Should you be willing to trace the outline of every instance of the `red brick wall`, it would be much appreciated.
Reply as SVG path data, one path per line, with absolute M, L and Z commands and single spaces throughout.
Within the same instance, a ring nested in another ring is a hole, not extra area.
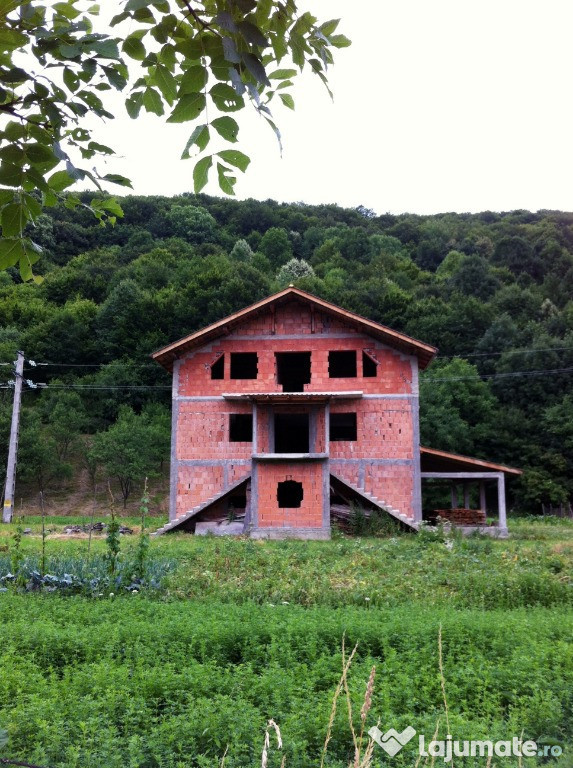
M 411 392 L 412 375 L 409 359 L 366 336 L 316 313 L 315 320 L 316 333 L 310 334 L 310 314 L 308 310 L 290 310 L 286 307 L 276 311 L 276 335 L 269 339 L 244 339 L 256 333 L 270 334 L 271 320 L 263 316 L 251 322 L 255 324 L 251 333 L 243 326 L 236 332 L 185 357 L 180 367 L 179 382 L 179 394 L 186 396 L 213 396 L 228 392 L 264 392 L 283 391 L 277 381 L 275 352 L 312 351 L 311 383 L 305 386 L 305 392 L 359 390 L 369 394 L 387 393 L 392 394 Z M 328 375 L 328 353 L 332 350 L 357 350 L 357 378 L 330 379 Z M 230 380 L 230 352 L 258 352 L 258 376 L 256 380 Z M 379 362 L 377 377 L 362 378 L 362 350 L 369 350 Z M 211 380 L 210 367 L 222 353 L 225 353 L 225 378 L 221 380 Z M 281 339 L 281 332 L 292 334 L 303 334 L 309 338 L 302 339 Z
M 230 414 L 237 413 L 252 413 L 251 403 L 220 401 L 182 401 L 179 405 L 179 415 L 177 431 L 176 452 L 176 458 L 180 460 L 201 459 L 250 459 L 252 452 L 252 442 L 229 442 L 229 428 Z
M 258 464 L 257 473 L 258 495 L 258 525 L 262 528 L 284 527 L 321 528 L 322 524 L 323 503 L 322 462 L 301 463 L 297 462 L 266 462 Z M 303 484 L 303 498 L 300 508 L 279 508 L 277 498 L 277 487 L 279 482 L 290 479 Z
M 410 359 L 326 315 L 315 311 L 313 319 L 307 306 L 294 302 L 249 320 L 231 334 L 185 357 L 180 363 L 178 396 L 187 397 L 214 397 L 226 392 L 279 392 L 283 389 L 277 382 L 275 352 L 312 351 L 311 383 L 305 386 L 305 391 L 358 391 L 371 394 L 412 394 L 412 369 Z M 418 447 L 414 445 L 413 416 L 410 399 L 366 399 L 331 402 L 331 412 L 357 411 L 357 441 L 330 442 L 331 459 L 357 459 L 412 460 Z M 180 400 L 176 442 L 176 458 L 180 460 L 251 460 L 253 443 L 229 443 L 229 413 L 251 413 L 252 403 L 220 400 Z M 322 469 L 319 463 L 295 467 L 309 485 L 301 509 L 277 510 L 275 472 L 286 470 L 282 464 L 258 465 L 266 486 L 258 491 L 267 494 L 261 502 L 261 527 L 292 525 L 311 527 L 322 526 Z M 366 490 L 409 515 L 413 515 L 413 465 L 368 465 L 363 474 Z M 224 475 L 222 466 L 180 466 L 176 504 L 178 516 L 224 489 Z M 332 350 L 357 350 L 357 377 L 331 379 L 328 375 L 328 353 Z M 230 352 L 256 352 L 258 356 L 258 376 L 256 380 L 230 380 Z M 267 408 L 258 407 L 257 453 L 270 452 Z M 376 377 L 362 377 L 362 350 L 367 350 L 379 363 Z M 332 471 L 355 485 L 359 485 L 358 466 L 338 464 Z M 223 352 L 225 356 L 225 379 L 211 380 L 210 366 Z M 324 452 L 324 415 L 323 411 L 318 415 L 316 452 Z M 249 463 L 228 470 L 228 484 L 250 472 Z M 284 339 L 285 335 L 304 335 L 302 339 Z M 296 480 L 294 466 L 288 473 Z M 297 406 L 294 410 L 301 412 L 307 408 Z M 271 337 L 263 339 L 253 338 L 261 335 Z
M 354 411 L 357 413 L 357 441 L 330 441 L 330 458 L 356 458 L 413 459 L 413 415 L 410 401 L 406 399 L 361 399 L 357 400 L 332 401 L 331 406 L 331 413 L 338 413 Z

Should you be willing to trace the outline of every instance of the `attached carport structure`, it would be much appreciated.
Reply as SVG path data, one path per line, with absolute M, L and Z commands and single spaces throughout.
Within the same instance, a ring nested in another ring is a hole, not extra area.
M 472 528 L 501 536 L 507 536 L 505 477 L 522 475 L 522 470 L 478 459 L 429 448 L 421 447 L 421 480 L 440 480 L 449 481 L 451 493 L 451 505 L 454 510 L 458 505 L 458 489 L 462 485 L 464 508 L 469 509 L 470 490 L 471 484 L 477 484 L 479 488 L 479 500 L 481 512 L 486 513 L 486 483 L 495 482 L 497 486 L 497 498 L 498 520 L 496 526 L 457 526 L 467 529 L 470 533 Z

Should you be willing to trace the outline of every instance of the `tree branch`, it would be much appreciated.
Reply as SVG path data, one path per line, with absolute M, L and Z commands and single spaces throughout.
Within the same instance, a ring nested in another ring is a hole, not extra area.
M 204 29 L 211 29 L 210 25 L 206 22 L 201 19 L 198 14 L 191 6 L 189 0 L 181 0 L 187 9 L 190 16 L 192 16 L 197 23 Z

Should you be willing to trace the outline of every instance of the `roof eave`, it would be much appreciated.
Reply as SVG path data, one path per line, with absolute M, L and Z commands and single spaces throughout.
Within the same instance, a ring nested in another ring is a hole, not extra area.
M 424 370 L 437 353 L 438 349 L 413 338 L 330 303 L 302 290 L 290 286 L 285 289 L 197 331 L 170 344 L 152 353 L 151 357 L 169 370 L 172 370 L 174 360 L 199 344 L 203 345 L 212 339 L 229 333 L 232 327 L 240 323 L 243 319 L 288 296 L 298 297 L 319 307 L 361 328 L 366 334 L 380 339 L 385 343 L 398 349 L 404 353 L 418 358 L 420 369 Z

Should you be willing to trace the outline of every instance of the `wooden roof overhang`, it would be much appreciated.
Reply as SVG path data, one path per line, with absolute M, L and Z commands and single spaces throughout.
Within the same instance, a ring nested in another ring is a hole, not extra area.
M 468 473 L 466 474 L 491 472 L 494 473 L 502 473 L 509 476 L 518 476 L 522 474 L 522 470 L 474 458 L 429 448 L 420 447 L 421 459 L 421 470 L 422 474 L 427 473 Z
M 333 399 L 358 399 L 363 397 L 362 391 L 349 391 L 347 392 L 299 392 L 295 393 L 287 392 L 254 393 L 223 393 L 222 397 L 228 400 L 239 401 L 245 401 L 255 402 L 261 404 L 269 403 L 278 404 L 307 403 L 326 403 Z
M 270 308 L 295 300 L 305 303 L 329 315 L 371 337 L 407 355 L 416 356 L 419 362 L 420 369 L 424 370 L 438 352 L 436 348 L 328 302 L 302 290 L 289 286 L 289 287 L 194 333 L 180 339 L 154 352 L 151 357 L 171 372 L 174 361 L 192 350 L 203 346 L 222 336 L 229 334 L 245 321 Z

